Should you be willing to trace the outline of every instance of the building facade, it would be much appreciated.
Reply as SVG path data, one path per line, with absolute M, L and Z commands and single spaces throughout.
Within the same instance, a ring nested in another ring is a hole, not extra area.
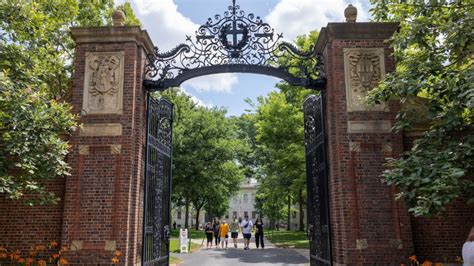
M 269 223 L 265 216 L 261 216 L 257 209 L 255 207 L 257 190 L 259 185 L 257 179 L 253 178 L 246 178 L 241 184 L 239 192 L 229 199 L 229 207 L 227 213 L 222 217 L 218 217 L 221 219 L 225 219 L 229 221 L 235 218 L 243 218 L 247 215 L 251 221 L 255 221 L 259 216 L 267 226 Z M 184 227 L 185 223 L 185 207 L 174 207 L 172 210 L 172 218 L 176 223 L 176 228 Z M 290 230 L 299 230 L 300 217 L 299 210 L 297 205 L 293 205 L 290 212 Z M 188 223 L 191 228 L 195 227 L 197 211 L 191 207 L 189 209 L 189 219 Z M 205 210 L 201 210 L 199 216 L 199 227 L 202 228 L 206 221 L 206 214 Z M 286 228 L 287 220 L 285 216 L 279 223 L 281 228 Z M 306 223 L 306 214 L 303 210 L 303 223 Z

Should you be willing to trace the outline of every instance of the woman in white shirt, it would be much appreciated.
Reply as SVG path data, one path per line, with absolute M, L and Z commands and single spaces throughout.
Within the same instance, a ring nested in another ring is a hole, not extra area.
M 474 266 L 474 226 L 472 226 L 468 237 L 466 241 L 463 246 L 462 253 L 463 260 L 464 264 L 464 266 Z

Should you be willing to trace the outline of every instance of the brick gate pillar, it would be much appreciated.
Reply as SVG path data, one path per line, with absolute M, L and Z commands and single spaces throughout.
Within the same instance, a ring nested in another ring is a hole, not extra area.
M 362 98 L 386 73 L 394 70 L 394 61 L 391 55 L 392 51 L 387 41 L 398 28 L 397 23 L 348 23 L 329 23 L 320 33 L 316 49 L 324 55 L 328 82 L 325 96 L 326 104 L 326 124 L 328 143 L 329 179 L 333 258 L 336 265 L 349 265 L 369 263 L 394 263 L 398 265 L 412 253 L 413 247 L 409 217 L 404 205 L 394 200 L 395 189 L 382 183 L 380 176 L 383 170 L 384 158 L 399 155 L 403 151 L 402 136 L 391 131 L 398 108 L 396 104 L 372 106 L 367 106 Z
M 72 175 L 67 178 L 63 221 L 62 244 L 70 247 L 67 257 L 73 264 L 110 264 L 113 252 L 117 249 L 122 251 L 121 264 L 132 265 L 140 262 L 143 201 L 143 164 L 146 96 L 141 84 L 142 80 L 146 53 L 152 52 L 153 45 L 147 33 L 138 27 L 120 26 L 105 27 L 72 28 L 71 32 L 76 43 L 72 97 L 73 111 L 78 114 L 83 127 L 70 138 L 71 152 L 68 158 L 68 162 L 72 168 Z

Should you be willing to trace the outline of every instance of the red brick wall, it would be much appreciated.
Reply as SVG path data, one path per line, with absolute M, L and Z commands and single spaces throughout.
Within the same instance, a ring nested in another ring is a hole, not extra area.
M 99 28 L 90 30 L 97 31 L 96 42 L 89 40 L 77 43 L 75 65 L 76 70 L 73 82 L 72 102 L 76 113 L 80 113 L 83 99 L 84 69 L 85 57 L 87 52 L 103 52 L 124 51 L 125 57 L 123 99 L 123 110 L 122 114 L 83 115 L 80 121 L 85 124 L 118 123 L 122 125 L 122 136 L 81 136 L 77 134 L 71 137 L 72 150 L 68 161 L 74 170 L 71 177 L 67 179 L 62 241 L 70 245 L 75 241 L 81 241 L 83 249 L 70 252 L 68 256 L 73 263 L 81 264 L 96 263 L 110 263 L 113 251 L 105 250 L 106 241 L 115 241 L 116 248 L 123 252 L 122 261 L 123 265 L 131 265 L 141 262 L 141 241 L 143 185 L 143 157 L 146 101 L 145 92 L 141 87 L 145 58 L 144 48 L 130 38 L 123 41 L 111 42 L 101 42 L 100 38 L 101 34 L 116 34 L 119 38 L 121 33 L 131 29 L 127 27 L 120 27 L 110 31 Z M 90 148 L 87 154 L 79 154 L 79 145 L 86 145 Z M 121 145 L 121 150 L 117 155 L 112 152 L 111 145 Z
M 444 213 L 435 217 L 411 217 L 411 221 L 413 230 L 414 253 L 422 259 L 428 259 L 432 261 L 451 262 L 455 261 L 456 256 L 461 256 L 462 246 L 466 239 L 470 230 L 471 226 L 474 226 L 474 206 L 467 205 L 463 199 L 458 199 L 448 205 Z M 412 144 L 416 137 L 412 136 L 404 136 L 404 147 L 407 152 L 411 148 Z
M 394 60 L 390 57 L 391 51 L 385 39 L 377 35 L 376 27 L 383 28 L 387 25 L 361 25 L 342 23 L 328 25 L 328 30 L 322 34 L 327 34 L 327 44 L 320 47 L 324 55 L 328 82 L 326 90 L 326 123 L 328 146 L 330 202 L 332 235 L 333 259 L 335 263 L 351 265 L 373 263 L 401 263 L 413 250 L 410 221 L 405 208 L 393 199 L 394 189 L 382 183 L 379 177 L 383 170 L 384 157 L 395 156 L 403 151 L 402 135 L 393 133 L 348 133 L 348 121 L 355 120 L 388 120 L 394 122 L 396 113 L 399 107 L 395 105 L 390 105 L 390 112 L 347 112 L 346 93 L 344 73 L 344 59 L 343 48 L 374 48 L 381 47 L 385 49 L 385 65 L 387 73 L 394 70 Z M 395 240 L 401 240 L 402 246 L 398 249 L 394 244 Z M 367 246 L 361 248 L 357 246 L 358 242 Z M 388 145 L 391 147 L 390 152 L 383 148 Z M 359 146 L 355 149 L 350 147 L 355 143 Z M 349 29 L 346 34 L 340 32 Z M 394 25 L 389 25 L 391 30 Z
M 415 248 L 415 253 L 418 257 L 428 259 L 432 261 L 454 262 L 457 255 L 461 257 L 462 247 L 468 236 L 471 226 L 474 226 L 474 207 L 466 205 L 462 200 L 456 200 L 447 207 L 445 214 L 437 217 L 423 218 L 412 218 L 413 237 Z
M 57 178 L 47 183 L 47 190 L 53 192 L 61 199 L 58 204 L 44 205 L 37 205 L 33 207 L 25 205 L 24 201 L 13 201 L 4 197 L 0 197 L 0 245 L 10 250 L 20 249 L 25 256 L 27 251 L 32 246 L 40 244 L 45 245 L 49 243 L 53 240 L 60 243 L 61 237 L 61 231 L 63 214 L 65 178 Z

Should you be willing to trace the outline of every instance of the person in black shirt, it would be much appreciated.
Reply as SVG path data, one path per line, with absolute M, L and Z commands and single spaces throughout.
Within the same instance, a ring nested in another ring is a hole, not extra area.
M 212 248 L 212 243 L 214 230 L 212 225 L 211 222 L 208 222 L 205 227 L 205 233 L 207 238 L 207 242 L 206 247 L 208 248 Z
M 219 234 L 220 224 L 218 220 L 216 219 L 215 218 L 213 225 L 213 230 L 215 239 L 215 243 L 216 247 L 217 248 L 220 242 L 220 238 Z
M 264 239 L 263 241 L 264 234 L 264 230 L 263 232 L 264 225 L 261 218 L 259 216 L 255 222 L 254 227 L 255 225 L 256 231 L 255 235 L 256 247 L 259 248 L 260 244 L 263 250 L 264 248 Z

